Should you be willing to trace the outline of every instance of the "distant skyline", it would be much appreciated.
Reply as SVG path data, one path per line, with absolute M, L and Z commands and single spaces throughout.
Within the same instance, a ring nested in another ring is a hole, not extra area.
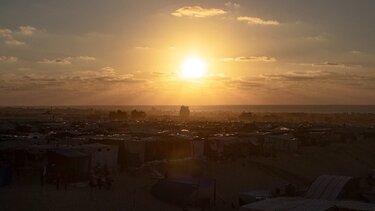
M 136 0 L 128 1 L 74 0 L 58 1 L 36 0 L 0 0 L 0 106 L 71 105 L 184 105 L 295 104 L 350 104 L 375 104 L 375 0 L 318 0 L 314 1 L 300 0 L 249 0 L 227 1 L 216 0 L 186 1 L 164 0 L 156 1 Z

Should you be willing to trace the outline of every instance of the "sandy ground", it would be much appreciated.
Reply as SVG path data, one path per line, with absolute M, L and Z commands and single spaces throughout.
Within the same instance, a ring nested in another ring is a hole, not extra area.
M 170 176 L 177 176 L 198 175 L 205 177 L 216 179 L 217 183 L 217 207 L 211 210 L 237 210 L 238 193 L 242 191 L 263 190 L 268 190 L 291 183 L 298 184 L 300 188 L 307 187 L 318 175 L 327 174 L 365 176 L 370 169 L 375 169 L 375 143 L 366 142 L 359 144 L 342 144 L 323 147 L 310 147 L 302 148 L 299 154 L 279 154 L 275 160 L 271 158 L 254 158 L 237 161 L 213 162 L 189 161 L 153 166 L 162 172 L 168 169 Z M 182 210 L 182 208 L 166 204 L 154 198 L 150 193 L 150 189 L 156 180 L 146 168 L 137 175 L 119 174 L 115 176 L 114 189 L 109 191 L 95 189 L 92 193 L 89 187 L 75 187 L 71 186 L 66 190 L 57 190 L 54 185 L 46 185 L 42 187 L 39 182 L 39 172 L 28 169 L 21 170 L 21 176 L 10 185 L 0 188 L 0 210 L 129 210 L 161 210 Z

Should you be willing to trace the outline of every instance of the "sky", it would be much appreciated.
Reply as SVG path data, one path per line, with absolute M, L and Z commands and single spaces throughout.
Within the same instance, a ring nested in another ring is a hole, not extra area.
M 61 1 L 39 0 L 0 0 L 0 106 L 19 105 L 23 106 L 42 105 L 174 105 L 299 104 L 375 104 L 375 1 L 371 0 L 239 0 L 234 1 L 208 0 L 195 1 L 157 0 L 67 0 Z M 197 78 L 181 78 L 181 66 L 190 58 L 196 58 L 205 63 L 205 74 Z

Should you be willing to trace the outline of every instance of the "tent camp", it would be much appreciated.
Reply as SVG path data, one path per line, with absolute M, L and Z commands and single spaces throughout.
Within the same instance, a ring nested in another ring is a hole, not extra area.
M 191 178 L 167 178 L 165 179 L 161 179 L 152 187 L 151 192 L 152 195 L 161 200 L 168 203 L 178 205 L 198 205 L 209 206 L 213 204 L 215 200 L 215 181 L 211 179 Z

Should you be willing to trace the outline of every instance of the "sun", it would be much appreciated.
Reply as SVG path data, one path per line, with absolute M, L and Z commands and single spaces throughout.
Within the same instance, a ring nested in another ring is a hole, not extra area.
M 184 79 L 197 79 L 202 78 L 206 75 L 207 71 L 207 66 L 206 62 L 202 59 L 197 57 L 190 57 L 186 59 L 185 59 L 181 66 L 180 73 L 180 77 Z

